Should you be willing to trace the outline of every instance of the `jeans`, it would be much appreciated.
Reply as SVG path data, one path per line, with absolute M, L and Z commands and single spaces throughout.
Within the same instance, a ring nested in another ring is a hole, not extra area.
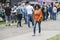
M 50 14 L 50 19 L 53 19 L 53 15 L 51 11 Z
M 48 13 L 46 11 L 45 16 L 45 20 L 49 19 L 48 18 Z
M 53 20 L 56 20 L 56 13 L 53 13 Z
M 14 12 L 11 16 L 12 22 L 15 22 L 17 17 L 15 13 Z
M 27 14 L 27 22 L 29 28 L 30 26 L 30 17 L 32 17 L 32 14 Z
M 38 22 L 39 32 L 40 34 L 41 30 L 41 22 L 35 21 L 34 22 L 34 35 L 36 32 L 36 25 Z
M 5 21 L 10 21 L 11 20 L 11 16 L 9 16 L 5 15 Z
M 24 18 L 26 25 L 27 23 L 27 14 L 24 14 Z

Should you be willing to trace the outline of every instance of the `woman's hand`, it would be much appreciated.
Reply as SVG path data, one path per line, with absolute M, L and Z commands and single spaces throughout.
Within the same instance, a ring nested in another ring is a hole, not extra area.
M 36 20 L 39 21 L 40 21 L 40 19 Z

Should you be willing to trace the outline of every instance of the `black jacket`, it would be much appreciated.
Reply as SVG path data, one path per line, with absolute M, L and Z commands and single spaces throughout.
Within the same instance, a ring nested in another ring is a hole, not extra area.
M 10 16 L 11 12 L 11 8 L 9 7 L 5 7 L 5 15 Z

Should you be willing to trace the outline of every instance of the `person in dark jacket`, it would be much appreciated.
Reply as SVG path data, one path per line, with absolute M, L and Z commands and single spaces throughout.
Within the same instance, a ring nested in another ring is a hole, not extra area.
M 9 25 L 10 27 L 10 23 L 11 15 L 10 17 L 11 13 L 11 9 L 9 5 L 9 3 L 8 3 L 5 8 L 5 16 L 6 26 Z
M 22 17 L 22 13 L 20 13 L 21 8 L 20 10 L 21 6 L 21 5 L 22 4 L 18 3 L 17 12 L 17 21 L 18 19 L 17 27 L 20 27 L 18 26 L 22 27 L 21 24 Z
M 51 20 L 53 15 L 52 14 L 52 9 L 53 9 L 52 5 L 49 5 L 49 10 L 48 10 L 50 14 L 50 18 Z
M 42 10 L 43 14 L 43 21 L 47 20 L 47 16 L 48 15 L 47 11 L 48 13 L 47 8 L 45 2 L 43 2 Z

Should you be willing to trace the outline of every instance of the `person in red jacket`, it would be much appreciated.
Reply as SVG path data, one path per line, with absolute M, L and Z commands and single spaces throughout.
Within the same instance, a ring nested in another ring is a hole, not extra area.
M 39 34 L 41 31 L 41 21 L 40 20 L 42 16 L 42 13 L 40 5 L 36 4 L 34 8 L 34 18 L 33 16 L 34 20 L 34 35 L 32 36 L 35 36 L 36 30 L 36 25 L 38 22 L 39 30 Z

